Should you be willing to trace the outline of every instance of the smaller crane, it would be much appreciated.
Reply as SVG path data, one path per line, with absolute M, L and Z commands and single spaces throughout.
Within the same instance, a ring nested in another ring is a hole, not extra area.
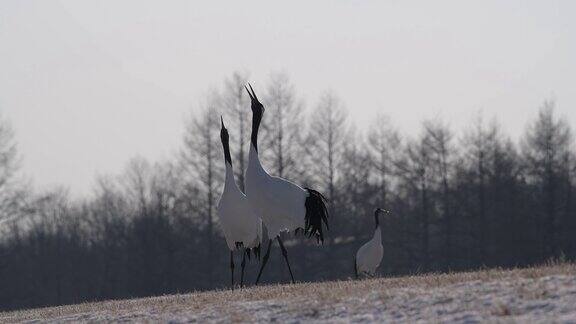
M 218 204 L 217 211 L 227 244 L 230 250 L 230 258 L 231 278 L 232 290 L 234 287 L 234 266 L 233 251 L 244 248 L 243 258 L 241 265 L 241 275 L 240 286 L 243 287 L 244 272 L 246 260 L 246 256 L 250 257 L 251 249 L 256 257 L 260 258 L 260 245 L 262 237 L 262 221 L 253 211 L 245 195 L 238 187 L 235 181 L 229 145 L 229 135 L 221 116 L 221 130 L 220 134 L 221 140 L 223 146 L 226 168 L 224 187 Z
M 359 275 L 363 274 L 373 276 L 381 262 L 383 255 L 383 249 L 379 219 L 380 215 L 388 214 L 389 212 L 380 208 L 376 208 L 374 213 L 375 221 L 375 231 L 372 239 L 360 247 L 356 254 L 355 258 L 354 267 L 355 276 L 357 279 Z

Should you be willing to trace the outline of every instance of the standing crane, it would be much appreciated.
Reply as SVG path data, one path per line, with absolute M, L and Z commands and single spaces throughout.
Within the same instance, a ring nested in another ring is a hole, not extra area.
M 354 269 L 355 276 L 357 279 L 360 274 L 365 274 L 371 276 L 375 274 L 376 270 L 380 264 L 383 256 L 383 249 L 379 219 L 380 215 L 388 214 L 389 212 L 380 208 L 376 208 L 374 213 L 375 221 L 375 231 L 372 239 L 360 247 L 355 256 Z
M 250 252 L 253 251 L 255 256 L 259 258 L 260 254 L 260 247 L 262 236 L 262 221 L 252 209 L 245 195 L 238 187 L 235 181 L 229 145 L 229 135 L 227 130 L 224 125 L 223 119 L 221 116 L 221 129 L 220 136 L 224 151 L 225 163 L 226 166 L 224 187 L 218 204 L 217 211 L 227 244 L 230 250 L 231 285 L 234 289 L 234 264 L 233 251 L 244 248 L 243 256 L 241 264 L 241 276 L 240 285 L 242 288 L 243 282 L 246 257 L 250 258 Z
M 269 239 L 267 250 L 263 257 L 262 262 L 256 281 L 258 283 L 268 260 L 273 239 L 276 238 L 290 273 L 291 283 L 295 282 L 288 258 L 287 251 L 280 237 L 280 233 L 302 230 L 304 234 L 310 237 L 314 236 L 318 242 L 323 242 L 323 222 L 328 230 L 328 211 L 326 207 L 326 200 L 320 192 L 309 188 L 303 188 L 285 179 L 270 175 L 264 168 L 259 159 L 257 142 L 258 132 L 265 108 L 258 99 L 250 84 L 250 90 L 246 89 L 251 99 L 252 119 L 251 142 L 245 180 L 246 195 L 255 212 L 260 216 L 268 231 Z

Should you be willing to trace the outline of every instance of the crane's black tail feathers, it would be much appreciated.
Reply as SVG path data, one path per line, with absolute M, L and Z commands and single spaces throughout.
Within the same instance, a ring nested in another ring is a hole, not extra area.
M 355 279 L 358 279 L 358 273 L 357 264 L 356 257 L 354 257 L 354 271 Z
M 305 207 L 306 209 L 304 235 L 308 234 L 309 237 L 315 236 L 318 243 L 323 242 L 324 239 L 323 234 L 322 221 L 328 230 L 329 229 L 328 222 L 328 211 L 326 205 L 327 199 L 319 192 L 309 188 L 305 188 L 309 194 L 305 201 Z

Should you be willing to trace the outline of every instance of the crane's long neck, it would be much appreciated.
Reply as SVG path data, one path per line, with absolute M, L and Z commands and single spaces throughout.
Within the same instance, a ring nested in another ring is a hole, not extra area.
M 381 230 L 380 225 L 378 225 L 375 230 L 373 239 L 377 241 L 377 242 L 381 242 L 382 238 L 381 240 Z
M 229 190 L 237 186 L 234 179 L 234 175 L 233 168 L 230 151 L 229 146 L 229 140 L 227 136 L 225 137 L 221 137 L 221 141 L 223 146 L 225 162 L 226 169 L 225 180 L 225 190 L 227 189 Z
M 377 210 L 374 215 L 375 219 L 375 230 L 373 240 L 375 240 L 377 242 L 381 242 L 381 233 L 380 220 L 379 218 L 380 214 Z
M 239 190 L 236 184 L 234 177 L 234 173 L 232 165 L 230 163 L 226 162 L 225 181 L 225 190 L 229 190 L 235 187 L 238 191 Z
M 258 132 L 262 117 L 262 112 L 254 112 L 253 110 L 252 119 L 251 142 L 252 145 L 257 152 L 258 149 L 257 142 Z
M 229 141 L 227 137 L 226 138 L 222 138 L 221 140 L 223 147 L 224 153 L 225 163 L 230 165 L 231 166 L 232 166 L 232 162 L 231 157 L 229 146 Z
M 254 145 L 251 145 L 248 156 L 248 160 L 247 176 L 249 175 L 248 174 L 253 175 L 259 175 L 257 176 L 267 175 L 266 171 L 262 165 L 259 159 L 258 153 Z
M 253 109 L 252 122 L 251 145 L 248 158 L 248 165 L 247 174 L 256 175 L 260 176 L 267 175 L 267 173 L 260 162 L 259 157 L 257 145 L 257 137 L 259 128 L 263 113 L 260 111 Z

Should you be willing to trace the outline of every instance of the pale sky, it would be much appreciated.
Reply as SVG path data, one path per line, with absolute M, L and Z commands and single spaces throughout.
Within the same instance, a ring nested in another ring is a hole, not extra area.
M 235 69 L 249 71 L 256 91 L 262 90 L 271 71 L 284 71 L 289 75 L 310 108 L 324 90 L 330 89 L 339 94 L 360 129 L 378 112 L 385 112 L 402 131 L 413 133 L 419 129 L 422 119 L 439 116 L 460 132 L 481 108 L 487 116 L 497 116 L 506 132 L 516 137 L 523 132 L 526 122 L 535 116 L 539 105 L 547 98 L 555 97 L 558 112 L 576 128 L 576 1 L 344 1 L 159 1 L 123 0 L 97 1 L 1 0 L 0 5 L 0 114 L 12 123 L 23 159 L 23 170 L 39 188 L 60 184 L 70 187 L 73 194 L 90 193 L 96 175 L 120 173 L 128 159 L 138 154 L 154 161 L 170 157 L 181 143 L 183 120 L 210 88 L 219 86 Z

